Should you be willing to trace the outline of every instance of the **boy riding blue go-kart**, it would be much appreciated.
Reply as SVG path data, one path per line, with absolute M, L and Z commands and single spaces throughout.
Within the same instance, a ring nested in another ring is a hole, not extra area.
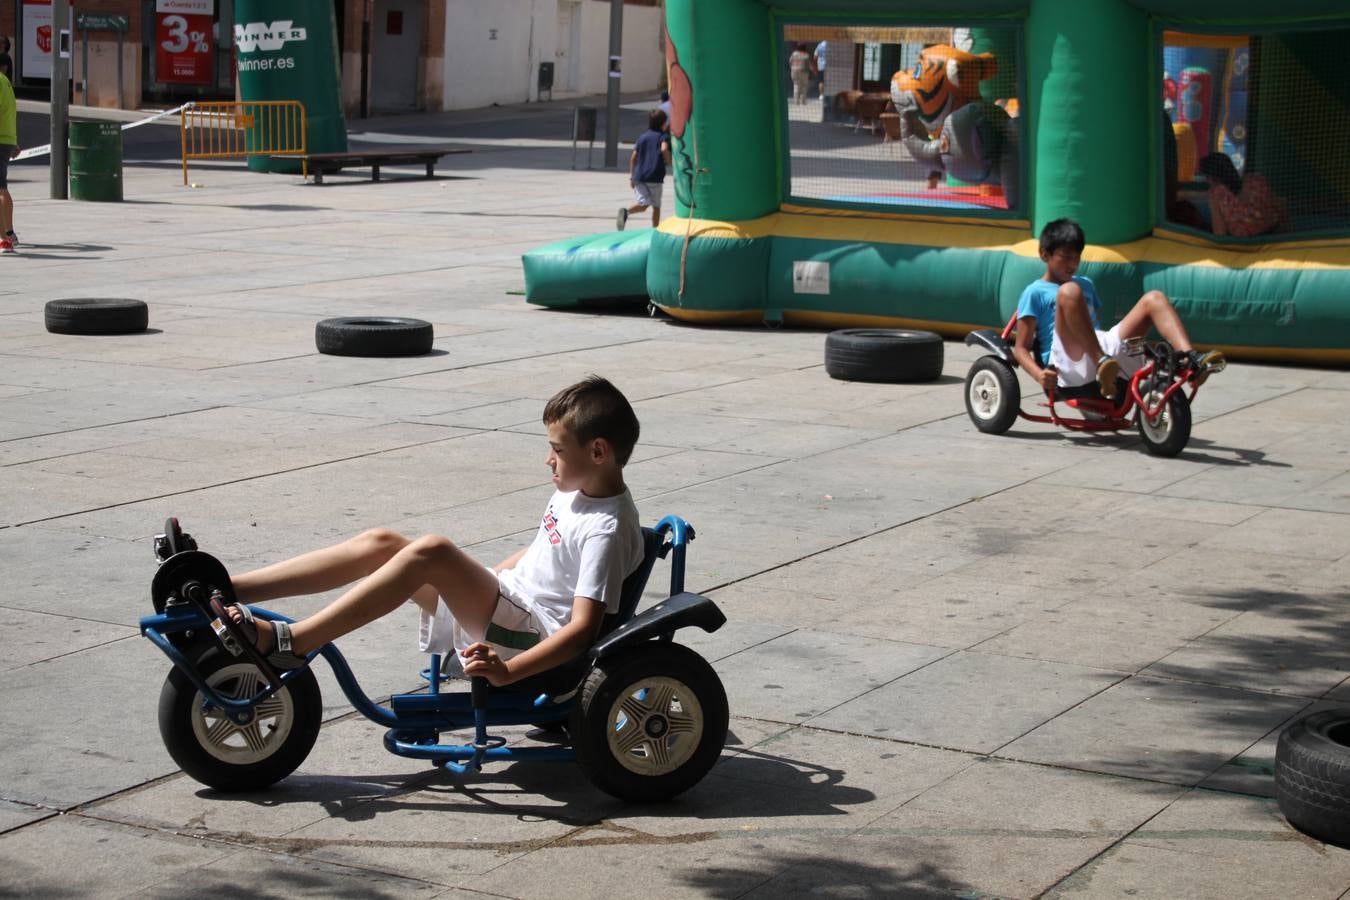
M 425 759 L 459 772 L 479 768 L 485 759 L 576 759 L 596 785 L 621 798 L 639 801 L 663 799 L 691 787 L 713 766 L 725 738 L 728 716 L 725 693 L 713 669 L 698 654 L 670 641 L 675 630 L 691 625 L 715 631 L 726 619 L 710 600 L 683 591 L 684 557 L 694 530 L 677 517 L 666 517 L 653 529 L 642 529 L 622 472 L 638 436 L 638 421 L 624 396 L 606 380 L 594 376 L 555 395 L 544 410 L 554 490 L 532 544 L 492 568 L 479 564 L 444 536 L 409 539 L 382 529 L 233 578 L 170 520 L 156 547 L 161 563 L 151 588 L 156 615 L 141 619 L 141 631 L 174 661 L 160 698 L 160 732 L 172 757 L 191 777 L 222 790 L 255 790 L 280 780 L 301 764 L 318 735 L 321 705 L 310 663 L 321 655 L 331 664 L 345 693 L 360 713 L 390 727 L 384 745 L 393 753 Z M 433 654 L 425 692 L 394 695 L 386 709 L 363 694 L 333 641 L 410 600 L 420 609 L 419 645 Z M 323 591 L 355 582 L 352 588 L 315 614 L 296 622 L 249 604 Z M 488 725 L 566 725 L 570 747 L 507 747 Z M 636 617 L 634 610 L 655 560 L 673 551 L 670 598 Z M 472 685 L 472 692 L 441 692 L 440 654 L 455 650 Z M 473 727 L 471 744 L 440 745 L 439 732 Z

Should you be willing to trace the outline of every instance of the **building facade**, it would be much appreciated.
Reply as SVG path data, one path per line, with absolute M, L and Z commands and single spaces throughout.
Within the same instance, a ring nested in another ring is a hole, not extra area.
M 600 93 L 608 89 L 609 0 L 334 0 L 344 108 L 349 116 L 460 109 Z M 203 99 L 232 99 L 235 95 L 233 30 L 234 0 L 74 0 L 71 68 L 75 102 L 96 106 L 134 108 Z M 39 96 L 49 91 L 52 44 L 51 0 L 0 0 L 0 34 L 10 36 L 18 91 Z M 662 0 L 624 0 L 622 83 L 625 91 L 656 90 L 664 80 Z

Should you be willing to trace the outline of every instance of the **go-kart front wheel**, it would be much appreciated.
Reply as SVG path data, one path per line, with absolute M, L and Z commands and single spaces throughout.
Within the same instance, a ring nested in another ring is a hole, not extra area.
M 1191 430 L 1192 420 L 1189 402 L 1182 390 L 1175 391 L 1155 417 L 1148 416 L 1148 410 L 1157 406 L 1165 390 L 1147 383 L 1141 385 L 1141 396 L 1144 402 L 1138 413 L 1138 429 L 1145 446 L 1151 454 L 1164 457 L 1175 457 L 1184 449 L 1188 442 Z
M 1007 431 L 1016 420 L 1021 401 L 1020 390 L 1015 373 L 1007 363 L 995 356 L 989 355 L 976 360 L 969 371 L 965 383 L 966 410 L 972 421 L 980 432 L 992 434 L 1001 434 Z
M 632 652 L 598 662 L 585 681 L 569 728 L 581 768 L 596 786 L 622 800 L 639 803 L 666 800 L 688 789 L 704 777 L 718 759 L 728 728 L 728 707 L 723 685 L 711 666 L 693 651 L 674 643 L 643 643 Z
M 159 703 L 159 723 L 162 740 L 172 759 L 193 779 L 218 790 L 232 792 L 262 789 L 286 777 L 302 763 L 317 739 L 322 719 L 322 696 L 312 671 L 306 668 L 275 694 L 256 705 L 252 720 L 243 726 L 232 721 L 220 709 L 210 706 L 192 683 L 176 666 L 164 681 Z M 198 671 L 208 686 L 225 698 L 234 699 L 256 695 L 267 683 L 260 672 L 251 664 L 215 648 L 198 661 Z

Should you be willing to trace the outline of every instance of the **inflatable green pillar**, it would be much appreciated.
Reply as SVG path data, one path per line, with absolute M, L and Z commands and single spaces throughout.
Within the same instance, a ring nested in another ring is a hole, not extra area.
M 290 0 L 283 4 L 270 0 L 234 0 L 236 52 L 241 101 L 299 100 L 305 107 L 307 122 L 307 148 L 309 152 L 342 152 L 347 150 L 346 128 L 341 103 L 335 15 L 332 0 Z M 299 172 L 300 163 L 253 155 L 247 163 L 251 171 Z
M 1115 244 L 1137 239 L 1150 232 L 1152 188 L 1151 165 L 1158 155 L 1155 142 L 1162 101 L 1144 67 L 1150 57 L 1147 14 L 1123 0 L 1038 0 L 1032 5 L 1027 27 L 1027 79 L 1030 103 L 1023 110 L 1022 134 L 1034 161 L 1031 210 L 1035 234 L 1049 221 L 1066 215 L 1080 221 L 1091 244 Z
M 677 215 L 689 216 L 690 186 L 698 219 L 750 220 L 776 211 L 782 200 L 783 153 L 775 149 L 781 142 L 779 111 L 780 61 L 764 35 L 771 33 L 769 8 L 757 0 L 720 0 L 715 5 L 702 0 L 667 0 L 667 63 L 671 71 L 672 102 L 690 110 L 688 122 L 673 116 L 672 126 Z M 699 72 L 716 73 L 716 78 L 697 76 Z

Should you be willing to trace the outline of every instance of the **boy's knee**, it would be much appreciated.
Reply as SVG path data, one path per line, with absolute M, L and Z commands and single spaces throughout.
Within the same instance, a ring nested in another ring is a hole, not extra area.
M 370 555 L 389 557 L 396 553 L 408 544 L 408 539 L 398 533 L 386 528 L 377 528 L 368 530 L 357 536 L 356 540 L 361 544 L 364 551 Z
M 1062 307 L 1068 304 L 1080 304 L 1084 302 L 1084 296 L 1081 287 L 1076 283 L 1071 281 L 1060 285 L 1056 293 L 1056 302 L 1058 306 Z
M 1152 308 L 1161 307 L 1171 307 L 1170 300 L 1164 292 L 1155 289 L 1149 291 L 1142 295 L 1141 302 Z
M 443 558 L 455 549 L 453 542 L 448 538 L 441 535 L 429 534 L 416 539 L 409 544 L 407 549 L 418 558 L 426 560 L 432 560 Z

